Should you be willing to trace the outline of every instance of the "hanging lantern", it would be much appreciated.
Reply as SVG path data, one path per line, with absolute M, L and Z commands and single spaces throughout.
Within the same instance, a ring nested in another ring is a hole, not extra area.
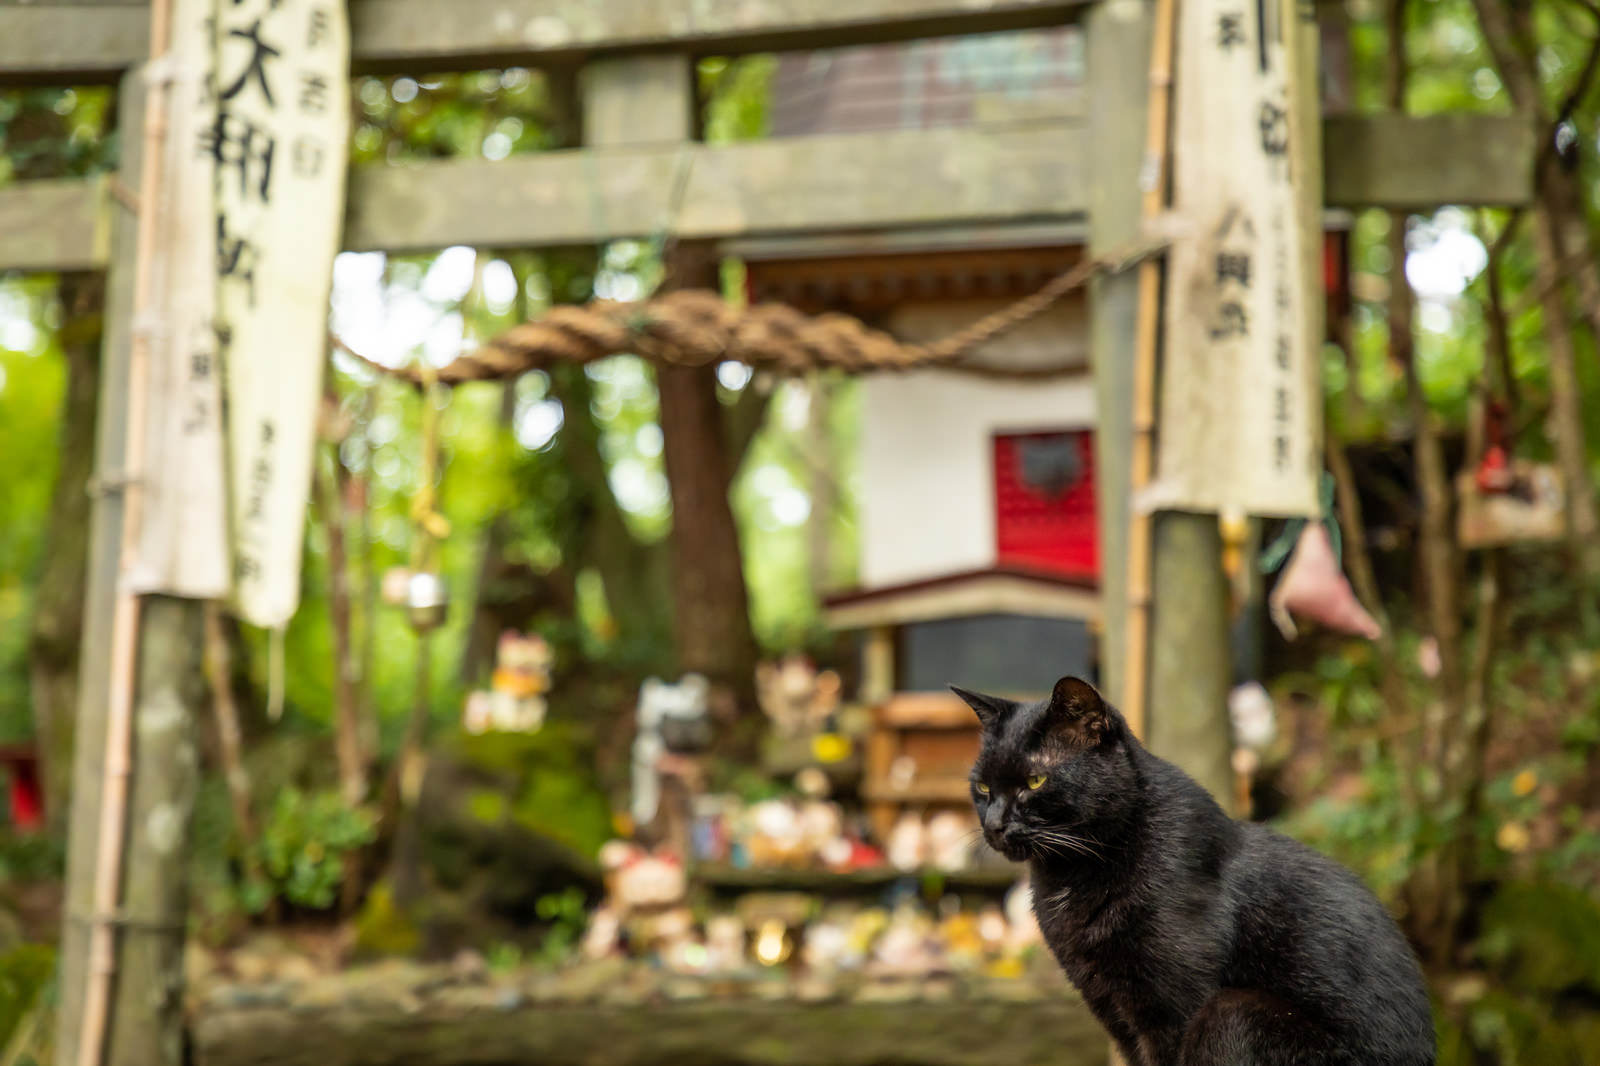
M 430 631 L 443 624 L 447 616 L 449 601 L 448 587 L 442 575 L 432 572 L 423 571 L 410 573 L 407 581 L 405 604 L 410 624 L 419 634 Z

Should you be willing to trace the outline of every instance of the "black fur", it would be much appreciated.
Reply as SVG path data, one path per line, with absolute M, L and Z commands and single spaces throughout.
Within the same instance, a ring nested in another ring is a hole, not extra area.
M 1187 774 L 1141 747 L 1120 715 L 1087 683 L 1069 678 L 1058 683 L 1050 699 L 1029 705 L 958 690 L 984 723 L 982 749 L 972 775 L 973 797 L 987 843 L 1009 858 L 1030 864 L 1036 917 L 1055 957 L 1132 1066 L 1433 1066 L 1436 1050 L 1429 1002 L 1417 961 L 1389 915 L 1358 878 L 1337 863 L 1257 824 L 1233 821 Z

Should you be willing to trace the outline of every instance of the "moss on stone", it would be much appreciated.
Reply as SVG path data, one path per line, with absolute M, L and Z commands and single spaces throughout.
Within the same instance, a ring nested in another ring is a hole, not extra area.
M 355 919 L 355 952 L 358 957 L 371 958 L 414 955 L 421 945 L 421 931 L 415 919 L 400 908 L 394 899 L 391 886 L 386 882 L 379 882 L 370 892 L 362 909 Z

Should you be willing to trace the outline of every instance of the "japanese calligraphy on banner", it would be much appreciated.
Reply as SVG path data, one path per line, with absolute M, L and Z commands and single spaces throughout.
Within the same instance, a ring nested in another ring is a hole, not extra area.
M 1314 56 L 1294 0 L 1183 0 L 1179 7 L 1174 127 L 1173 206 L 1179 229 L 1168 261 L 1166 348 L 1162 370 L 1157 479 L 1142 503 L 1148 507 L 1283 516 L 1309 516 L 1319 512 L 1321 398 L 1318 386 L 1319 314 L 1315 249 L 1320 237 L 1321 185 L 1315 81 L 1304 76 Z
M 211 161 L 216 180 L 217 331 L 226 369 L 231 524 L 236 608 L 246 622 L 273 627 L 285 624 L 298 606 L 302 541 L 314 454 L 316 417 L 320 402 L 333 260 L 340 244 L 348 128 L 348 26 L 340 0 L 215 0 L 215 112 L 197 147 Z
M 136 589 L 199 598 L 223 598 L 231 589 L 227 530 L 221 378 L 214 325 L 216 278 L 212 167 L 194 150 L 199 136 L 213 122 L 214 110 L 209 78 L 213 60 L 212 0 L 176 0 L 173 13 L 173 34 L 167 58 L 146 77 L 166 81 L 167 129 L 161 170 L 164 177 L 153 199 L 160 239 L 149 266 L 154 303 L 134 326 L 147 335 L 150 411 L 146 424 L 139 539 L 129 578 Z

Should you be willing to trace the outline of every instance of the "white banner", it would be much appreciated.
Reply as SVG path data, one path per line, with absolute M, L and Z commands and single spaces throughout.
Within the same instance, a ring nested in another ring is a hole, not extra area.
M 1319 509 L 1321 399 L 1317 386 L 1320 339 L 1312 296 L 1320 288 L 1308 274 L 1313 241 L 1320 239 L 1320 212 L 1302 211 L 1301 196 L 1321 197 L 1321 174 L 1314 172 L 1318 131 L 1299 99 L 1307 82 L 1299 78 L 1295 0 L 1185 0 L 1180 6 L 1175 93 L 1173 207 L 1180 229 L 1168 262 L 1166 351 L 1163 362 L 1157 479 L 1140 504 L 1155 508 L 1284 516 L 1315 516 Z
M 158 241 L 150 264 L 153 304 L 134 325 L 148 338 L 149 368 L 145 455 L 140 473 L 142 497 L 140 539 L 129 577 L 137 590 L 200 598 L 226 597 L 230 588 L 227 535 L 221 381 L 214 325 L 216 270 L 212 166 L 195 148 L 215 118 L 208 82 L 212 61 L 212 0 L 175 0 L 169 55 L 146 74 L 148 79 L 167 83 L 166 132 L 159 189 L 149 202 L 158 213 Z M 124 137 L 139 137 L 139 130 L 127 130 Z
M 225 364 L 236 608 L 244 621 L 273 628 L 287 623 L 298 605 L 301 555 L 325 359 L 332 263 L 340 245 L 348 136 L 348 28 L 343 4 L 335 0 L 216 0 L 216 118 L 201 141 L 213 164 L 217 178 L 216 249 L 219 275 L 217 320 Z

